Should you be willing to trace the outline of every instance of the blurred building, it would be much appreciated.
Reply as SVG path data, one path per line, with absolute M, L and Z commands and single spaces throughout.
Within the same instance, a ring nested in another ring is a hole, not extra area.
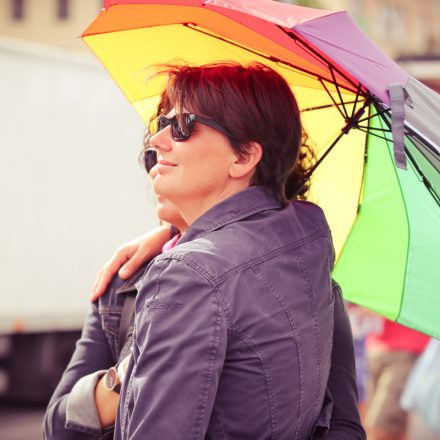
M 378 43 L 391 57 L 396 58 L 403 56 L 440 54 L 440 0 L 355 0 L 278 0 L 287 3 L 297 3 L 305 6 L 318 7 L 334 10 L 348 10 L 356 21 L 374 41 Z M 78 39 L 71 36 L 79 36 L 86 26 L 96 15 L 103 5 L 103 0 L 0 0 L 0 35 L 30 40 L 72 48 L 85 50 L 85 45 Z
M 103 6 L 103 0 L 0 0 L 0 36 L 5 36 L 68 48 L 82 50 L 88 50 L 83 42 L 78 37 Z
M 440 0 L 434 0 L 320 0 L 322 7 L 334 10 L 347 10 L 355 20 L 364 30 L 388 55 L 394 59 L 410 74 L 440 93 Z
M 322 7 L 330 9 L 346 9 L 371 38 L 375 41 L 393 58 L 405 55 L 440 54 L 440 0 L 420 0 L 416 1 L 410 0 L 321 0 Z

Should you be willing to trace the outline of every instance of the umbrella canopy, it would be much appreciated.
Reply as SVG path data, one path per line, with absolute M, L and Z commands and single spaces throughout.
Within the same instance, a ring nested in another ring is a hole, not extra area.
M 293 90 L 302 113 L 302 121 L 319 159 L 312 176 L 309 199 L 317 203 L 324 209 L 332 231 L 337 257 L 334 276 L 341 283 L 346 298 L 376 311 L 391 319 L 433 335 L 440 337 L 440 272 L 437 268 L 440 251 L 440 131 L 440 97 L 408 75 L 390 59 L 359 29 L 346 12 L 336 12 L 306 8 L 264 0 L 106 0 L 102 11 L 81 36 L 104 65 L 146 124 L 156 109 L 159 95 L 164 88 L 165 78 L 146 79 L 157 64 L 183 62 L 193 65 L 232 60 L 245 64 L 254 61 L 265 63 L 283 75 Z

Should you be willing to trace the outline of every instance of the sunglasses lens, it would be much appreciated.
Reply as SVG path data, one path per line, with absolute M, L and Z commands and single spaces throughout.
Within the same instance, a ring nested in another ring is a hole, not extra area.
M 184 141 L 190 138 L 195 126 L 195 122 L 190 114 L 185 113 L 178 116 L 174 116 L 171 121 L 171 134 L 173 139 L 177 141 Z
M 164 129 L 170 125 L 171 127 L 171 134 L 172 138 L 176 141 L 183 141 L 189 139 L 194 129 L 195 124 L 195 120 L 193 119 L 193 115 L 185 113 L 178 116 L 176 115 L 169 117 L 162 115 L 152 120 L 149 125 L 149 132 L 150 136 L 152 136 Z
M 144 165 L 147 172 L 148 174 L 152 168 L 157 164 L 157 155 L 156 150 L 150 149 L 148 149 L 144 151 Z
M 161 115 L 151 120 L 148 126 L 148 131 L 150 136 L 154 135 L 165 128 L 170 124 L 170 120 L 165 116 Z
M 162 115 L 157 118 L 157 132 L 161 131 L 162 130 L 172 123 L 172 119 L 174 118 L 169 118 L 163 115 Z

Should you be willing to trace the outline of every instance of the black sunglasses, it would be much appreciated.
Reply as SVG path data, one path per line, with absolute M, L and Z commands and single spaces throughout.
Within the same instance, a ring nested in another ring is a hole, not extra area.
M 233 135 L 224 127 L 222 125 L 211 119 L 205 118 L 194 114 L 187 113 L 183 113 L 170 117 L 161 115 L 151 121 L 149 125 L 149 134 L 152 136 L 169 126 L 171 126 L 171 136 L 174 141 L 184 141 L 190 138 L 194 130 L 196 121 L 221 132 L 230 138 L 235 139 Z

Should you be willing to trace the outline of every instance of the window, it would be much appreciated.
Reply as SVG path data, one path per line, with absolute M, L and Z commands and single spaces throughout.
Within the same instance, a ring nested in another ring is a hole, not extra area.
M 57 0 L 57 14 L 58 18 L 64 20 L 68 18 L 69 12 L 69 1 L 67 0 Z
M 11 6 L 12 18 L 17 21 L 23 19 L 24 17 L 24 0 L 12 0 L 11 2 Z

